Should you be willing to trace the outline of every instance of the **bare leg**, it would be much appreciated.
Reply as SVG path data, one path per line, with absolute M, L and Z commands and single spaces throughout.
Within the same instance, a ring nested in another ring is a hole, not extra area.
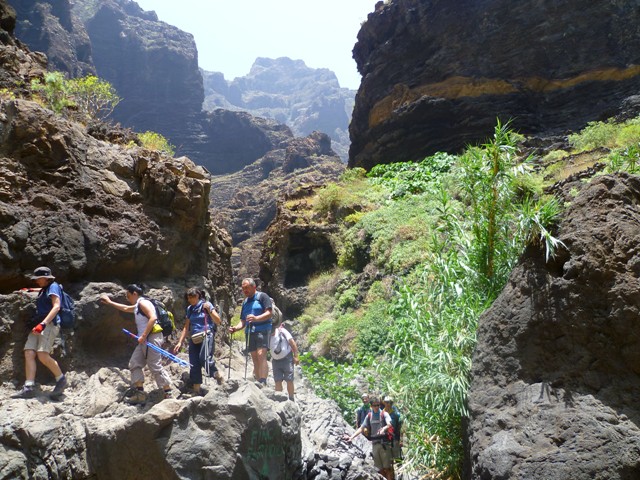
M 56 379 L 63 374 L 56 360 L 51 357 L 49 353 L 45 352 L 37 352 L 37 356 L 39 361 L 49 369 Z M 34 372 L 35 374 L 35 369 Z
M 25 357 L 25 361 L 26 381 L 34 381 L 36 373 L 36 352 L 33 350 L 25 350 L 24 353 Z
M 294 397 L 294 382 L 292 381 L 287 381 L 287 389 L 289 397 L 292 398 Z
M 282 381 L 278 381 L 280 382 L 275 382 L 275 391 L 283 391 Z

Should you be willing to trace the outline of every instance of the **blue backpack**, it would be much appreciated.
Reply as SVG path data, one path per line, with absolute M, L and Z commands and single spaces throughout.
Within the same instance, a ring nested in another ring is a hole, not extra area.
M 64 291 L 63 286 L 59 283 L 61 295 L 60 302 L 60 309 L 58 313 L 60 320 L 60 327 L 64 329 L 70 329 L 75 328 L 76 324 L 75 313 L 75 303 L 73 299 Z

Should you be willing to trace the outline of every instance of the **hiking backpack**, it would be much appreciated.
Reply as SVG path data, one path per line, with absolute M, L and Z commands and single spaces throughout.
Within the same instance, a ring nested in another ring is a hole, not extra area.
M 63 286 L 60 284 L 61 298 L 59 315 L 60 317 L 60 324 L 61 328 L 66 329 L 70 329 L 75 327 L 75 303 L 73 299 L 63 290 Z
M 60 327 L 63 329 L 70 329 L 75 328 L 75 302 L 64 290 L 62 285 L 58 284 L 60 288 L 61 295 L 60 300 L 60 309 L 58 313 L 60 320 Z M 49 288 L 48 287 L 44 290 L 41 290 L 42 294 L 48 295 Z
M 270 297 L 272 304 L 272 314 L 271 318 L 272 322 L 272 329 L 278 328 L 281 324 L 283 319 L 283 315 L 281 311 L 276 305 L 273 299 Z
M 393 424 L 391 420 L 391 415 L 387 412 L 389 416 L 390 421 L 389 426 L 385 434 L 379 435 L 374 435 L 370 432 L 369 440 L 376 440 L 381 439 L 384 441 L 392 442 L 394 437 L 394 429 Z M 384 417 L 384 410 L 380 408 L 380 423 L 381 425 L 379 429 L 383 428 L 385 426 Z M 369 420 L 369 425 L 372 426 L 372 416 L 373 412 L 369 411 L 366 418 L 370 419 Z
M 160 301 L 156 299 L 147 297 L 142 297 L 144 298 L 152 303 L 154 307 L 156 312 L 157 322 L 162 329 L 163 336 L 166 337 L 170 336 L 175 330 L 175 326 L 174 317 L 172 313 L 166 309 L 165 305 Z M 139 310 L 142 315 L 144 315 L 143 311 Z

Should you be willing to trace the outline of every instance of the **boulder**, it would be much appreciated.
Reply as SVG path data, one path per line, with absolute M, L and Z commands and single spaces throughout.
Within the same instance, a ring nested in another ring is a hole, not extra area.
M 480 318 L 469 393 L 468 456 L 468 479 L 530 479 L 605 478 L 613 480 L 633 478 L 640 475 L 637 453 L 640 449 L 640 415 L 636 406 L 640 388 L 640 351 L 635 331 L 640 305 L 637 280 L 640 273 L 640 256 L 637 249 L 640 238 L 640 214 L 636 206 L 640 200 L 640 178 L 621 174 L 601 176 L 577 188 L 582 190 L 577 196 L 573 193 L 559 226 L 558 238 L 565 244 L 554 259 L 546 263 L 543 251 L 536 247 L 529 248 L 512 273 L 501 295 Z

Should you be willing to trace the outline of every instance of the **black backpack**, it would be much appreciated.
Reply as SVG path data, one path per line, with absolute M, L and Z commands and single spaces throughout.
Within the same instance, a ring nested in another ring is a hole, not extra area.
M 160 301 L 156 299 L 147 297 L 142 297 L 144 298 L 152 303 L 154 307 L 156 312 L 157 322 L 162 329 L 163 336 L 167 337 L 171 335 L 175 330 L 175 326 L 174 317 L 172 313 L 167 310 L 164 304 Z M 146 316 L 143 311 L 139 309 L 139 311 L 142 315 Z

